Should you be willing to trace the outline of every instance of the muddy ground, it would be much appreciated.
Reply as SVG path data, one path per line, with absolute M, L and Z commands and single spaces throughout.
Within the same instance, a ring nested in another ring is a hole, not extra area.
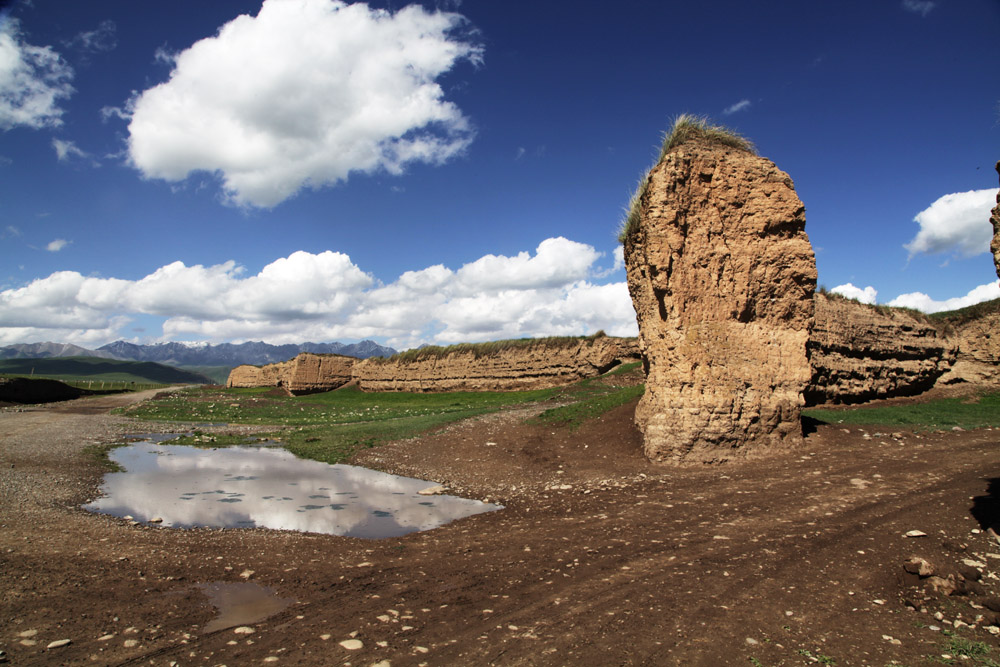
M 107 411 L 140 396 L 101 397 L 0 412 L 0 646 L 11 664 L 350 665 L 787 665 L 810 664 L 865 665 L 1000 662 L 995 611 L 1000 609 L 1000 546 L 986 528 L 997 519 L 1000 430 L 893 434 L 824 424 L 808 435 L 803 449 L 737 465 L 687 469 L 657 467 L 643 460 L 628 405 L 574 431 L 523 425 L 524 411 L 502 413 L 451 426 L 440 433 L 367 451 L 356 462 L 447 484 L 470 496 L 502 503 L 507 509 L 464 519 L 434 530 L 391 539 L 370 540 L 259 530 L 172 530 L 83 512 L 79 504 L 95 498 L 102 471 L 83 449 L 143 428 Z M 254 581 L 295 602 L 270 618 L 241 629 L 205 630 L 217 614 L 198 584 Z M 913 555 L 925 559 L 922 576 L 903 569 Z

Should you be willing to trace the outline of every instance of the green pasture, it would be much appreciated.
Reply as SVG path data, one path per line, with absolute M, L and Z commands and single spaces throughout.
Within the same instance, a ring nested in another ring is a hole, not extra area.
M 217 387 L 191 387 L 132 406 L 122 411 L 130 417 L 149 421 L 178 422 L 196 432 L 175 442 L 203 446 L 222 446 L 246 444 L 247 438 L 209 435 L 197 431 L 197 423 L 247 424 L 265 427 L 256 439 L 277 441 L 298 456 L 332 463 L 345 461 L 359 448 L 372 447 L 388 441 L 413 437 L 463 419 L 518 406 L 538 405 L 540 412 L 547 406 L 552 406 L 540 419 L 550 424 L 577 425 L 641 394 L 641 387 L 623 380 L 624 387 L 615 382 L 613 373 L 601 382 L 587 381 L 568 388 L 513 392 L 365 393 L 353 387 L 325 393 L 295 397 L 282 395 L 270 388 L 228 389 Z M 634 364 L 625 369 L 634 371 Z
M 958 428 L 969 429 L 1000 426 L 1000 392 L 985 392 L 978 395 L 962 398 L 950 398 L 895 405 L 829 409 L 806 409 L 802 414 L 823 423 L 911 428 L 921 430 L 934 430 Z

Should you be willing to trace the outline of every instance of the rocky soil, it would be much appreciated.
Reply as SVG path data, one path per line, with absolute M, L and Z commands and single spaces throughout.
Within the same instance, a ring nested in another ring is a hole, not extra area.
M 11 664 L 296 665 L 670 665 L 789 665 L 985 664 L 1000 657 L 996 612 L 1000 609 L 1000 544 L 988 529 L 1000 519 L 1000 431 L 918 433 L 819 425 L 796 451 L 734 465 L 661 468 L 644 460 L 631 404 L 573 431 L 525 425 L 521 410 L 453 425 L 436 434 L 367 451 L 358 463 L 426 478 L 507 507 L 402 538 L 366 540 L 259 530 L 174 530 L 85 513 L 79 505 L 95 496 L 102 470 L 85 449 L 147 428 L 107 412 L 142 395 L 102 397 L 0 412 L 0 649 Z M 206 627 L 218 616 L 199 584 L 253 581 L 294 602 L 264 621 L 225 628 Z

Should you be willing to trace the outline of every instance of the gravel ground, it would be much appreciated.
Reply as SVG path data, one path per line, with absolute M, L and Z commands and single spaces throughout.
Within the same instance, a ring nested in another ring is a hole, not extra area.
M 102 470 L 86 449 L 149 428 L 107 412 L 144 395 L 92 398 L 0 413 L 0 647 L 11 664 L 298 665 L 525 665 L 810 664 L 865 665 L 999 662 L 1000 546 L 989 530 L 999 519 L 1000 439 L 996 430 L 920 433 L 820 426 L 799 450 L 739 464 L 699 468 L 663 468 L 645 462 L 631 418 L 633 404 L 574 430 L 524 425 L 522 412 L 512 411 L 463 422 L 421 438 L 367 450 L 354 462 L 415 476 L 506 505 L 504 510 L 463 519 L 434 530 L 391 539 L 367 540 L 257 529 L 168 529 L 87 513 L 79 505 L 95 497 Z M 205 585 L 256 582 L 290 603 L 264 620 L 240 625 L 221 623 Z

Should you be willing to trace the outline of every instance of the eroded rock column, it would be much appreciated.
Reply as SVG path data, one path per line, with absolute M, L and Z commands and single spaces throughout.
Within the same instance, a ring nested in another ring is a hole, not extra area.
M 653 460 L 668 462 L 717 462 L 749 456 L 769 448 L 793 446 L 801 441 L 800 408 L 811 371 L 805 349 L 814 313 L 813 297 L 817 278 L 814 254 L 804 228 L 806 215 L 790 178 L 770 161 L 742 150 L 717 145 L 698 139 L 671 150 L 651 172 L 649 186 L 640 199 L 641 222 L 624 239 L 628 282 L 638 319 L 640 347 L 648 364 L 646 392 L 637 409 L 636 422 L 644 434 L 646 455 Z

